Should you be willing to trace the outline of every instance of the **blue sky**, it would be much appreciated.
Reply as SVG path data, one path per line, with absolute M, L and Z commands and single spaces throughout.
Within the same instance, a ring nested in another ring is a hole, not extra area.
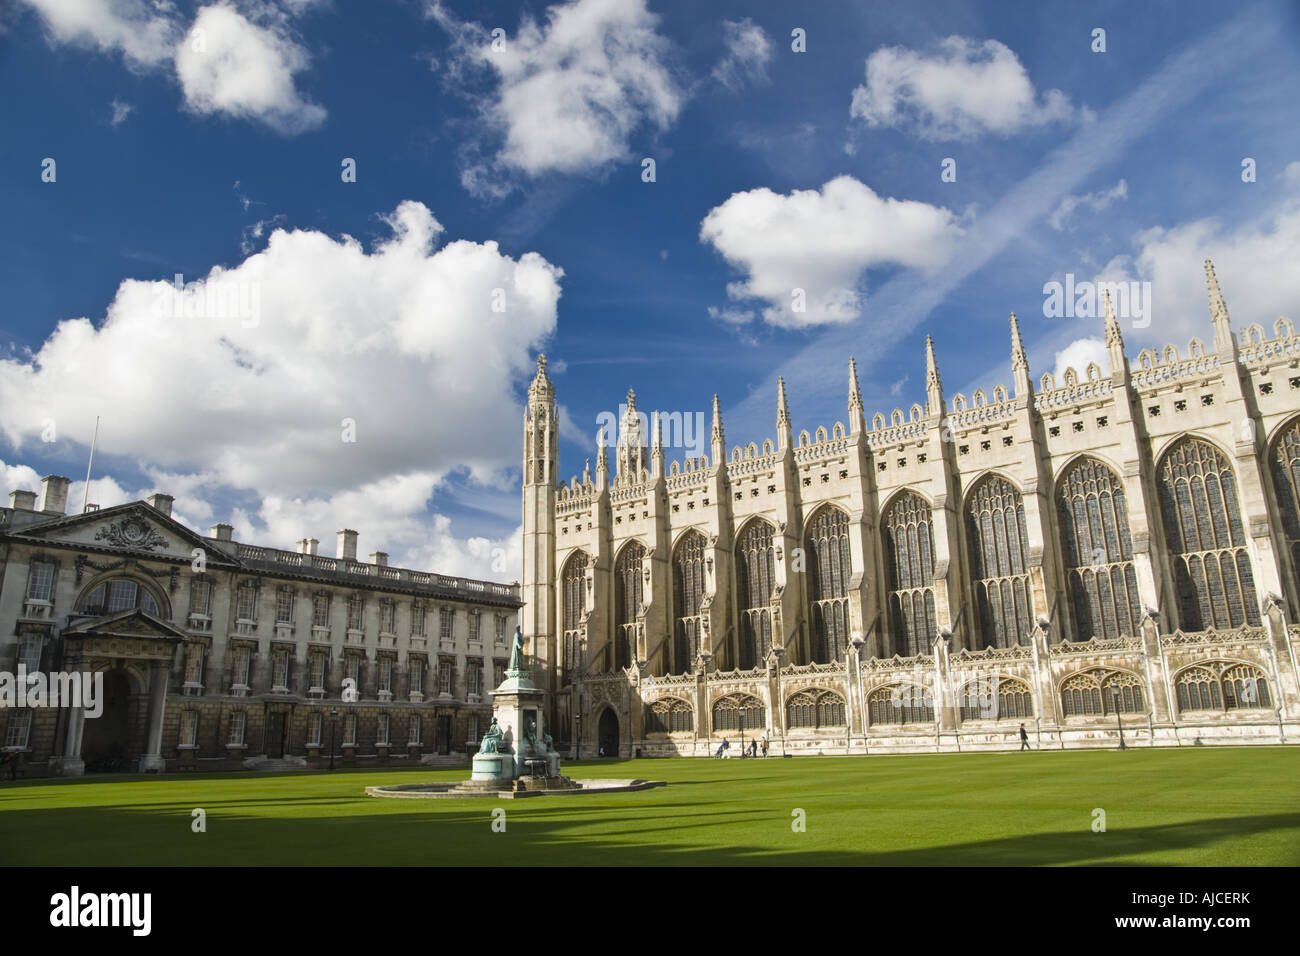
M 1019 314 L 1034 376 L 1102 358 L 1099 319 L 1046 317 L 1043 285 L 1061 279 L 1150 282 L 1151 312 L 1126 324 L 1128 351 L 1209 336 L 1201 260 L 1213 257 L 1236 327 L 1300 312 L 1300 3 L 1172 3 L 713 3 L 577 0 L 568 4 L 313 0 L 188 2 L 20 0 L 0 23 L 0 215 L 0 461 L 9 491 L 51 472 L 72 476 L 77 508 L 95 416 L 103 418 L 90 500 L 106 506 L 157 490 L 177 495 L 177 516 L 200 527 L 229 520 L 240 539 L 281 547 L 346 526 L 399 563 L 508 579 L 518 575 L 520 405 L 537 351 L 545 350 L 565 419 L 561 474 L 580 473 L 602 412 L 615 412 L 631 386 L 641 408 L 704 415 L 718 392 L 731 445 L 774 435 L 776 375 L 786 376 L 796 431 L 844 420 L 848 355 L 856 355 L 868 416 L 924 401 L 923 337 L 933 335 L 947 395 L 1009 383 L 1008 313 Z M 217 309 L 168 286 L 176 275 L 234 291 Z

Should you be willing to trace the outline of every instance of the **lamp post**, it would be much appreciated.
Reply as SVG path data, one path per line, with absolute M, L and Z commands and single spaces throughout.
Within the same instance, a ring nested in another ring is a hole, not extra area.
M 739 709 L 739 725 L 741 737 L 741 751 L 740 755 L 742 759 L 745 757 L 744 732 L 744 709 L 743 704 Z
M 331 708 L 331 715 L 330 738 L 330 753 L 329 770 L 333 771 L 335 768 L 335 731 L 337 720 L 338 712 L 337 708 Z
M 1120 714 L 1120 693 L 1118 688 L 1112 688 L 1113 692 L 1113 700 L 1115 708 L 1117 720 L 1117 725 L 1119 733 L 1119 745 L 1118 749 L 1122 751 L 1126 749 L 1123 733 L 1122 722 Z
M 576 726 L 575 755 L 575 762 L 580 760 L 580 750 L 582 737 L 581 732 L 582 722 L 585 715 L 580 712 L 575 715 Z

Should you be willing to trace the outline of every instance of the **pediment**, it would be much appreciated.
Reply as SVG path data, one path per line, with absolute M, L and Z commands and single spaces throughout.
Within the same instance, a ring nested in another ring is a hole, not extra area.
M 230 563 L 200 535 L 143 502 L 134 502 L 107 509 L 58 519 L 25 528 L 13 533 L 14 537 L 34 542 L 41 541 L 54 545 L 161 558 L 167 557 L 190 561 L 195 548 L 203 549 L 208 563 Z
M 93 637 L 124 637 L 173 641 L 187 639 L 186 633 L 158 617 L 137 608 L 110 615 L 85 619 L 69 626 L 62 633 L 64 638 Z

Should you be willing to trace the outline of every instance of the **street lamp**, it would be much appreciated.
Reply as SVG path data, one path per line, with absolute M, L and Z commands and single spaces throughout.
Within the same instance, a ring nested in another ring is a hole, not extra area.
M 330 760 L 328 769 L 332 771 L 335 769 L 335 731 L 337 720 L 338 712 L 337 708 L 331 708 L 330 745 Z
M 575 718 L 577 727 L 576 731 L 575 752 L 575 762 L 580 760 L 581 734 L 582 721 L 585 715 L 580 712 L 575 715 Z
M 1122 751 L 1127 749 L 1124 740 L 1121 716 L 1120 715 L 1120 694 L 1119 690 L 1116 686 L 1112 691 L 1117 720 L 1117 725 L 1119 733 L 1119 745 L 1118 749 Z
M 740 755 L 743 760 L 746 754 L 744 742 L 745 741 L 744 732 L 744 710 L 743 703 L 742 701 L 738 712 L 739 714 L 739 726 L 741 737 L 741 751 Z

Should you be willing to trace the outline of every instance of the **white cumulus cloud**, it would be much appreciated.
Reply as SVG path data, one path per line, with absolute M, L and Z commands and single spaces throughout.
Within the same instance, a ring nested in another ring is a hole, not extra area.
M 1294 320 L 1300 317 L 1300 272 L 1295 265 L 1300 259 L 1300 196 L 1292 196 L 1259 218 L 1230 227 L 1213 217 L 1145 230 L 1136 236 L 1134 255 L 1117 257 L 1105 265 L 1098 279 L 1151 282 L 1151 325 L 1134 339 L 1145 345 L 1177 344 L 1181 352 L 1193 335 L 1208 343 L 1212 337 L 1203 260 L 1211 258 L 1235 331 L 1251 323 L 1260 323 L 1271 337 L 1273 322 L 1282 314 Z
M 797 190 L 785 196 L 763 188 L 736 193 L 708 213 L 701 224 L 700 239 L 713 245 L 745 278 L 728 285 L 728 297 L 736 301 L 759 299 L 768 303 L 761 316 L 772 325 L 793 328 L 852 321 L 862 313 L 862 273 L 874 266 L 891 264 L 930 270 L 946 262 L 961 231 L 950 211 L 921 202 L 882 197 L 847 174 L 827 182 L 820 190 Z M 714 309 L 711 316 L 736 323 L 744 312 Z
M 290 36 L 287 14 L 273 3 L 248 0 L 239 5 L 225 1 L 201 7 L 188 27 L 174 4 L 161 0 L 24 0 L 42 17 L 50 41 L 120 55 L 133 70 L 167 72 L 179 83 L 187 108 L 201 115 L 216 114 L 263 123 L 284 133 L 296 133 L 319 126 L 327 116 L 324 108 L 309 101 L 296 87 L 295 76 L 309 67 L 308 51 Z M 115 101 L 113 126 L 125 118 L 126 112 L 119 114 Z M 303 4 L 289 4 L 291 13 Z
M 1006 136 L 1026 128 L 1070 119 L 1076 112 L 1061 90 L 1050 90 L 1040 96 L 1014 51 L 997 40 L 978 41 L 953 35 L 940 42 L 932 54 L 900 47 L 884 47 L 871 54 L 866 61 L 866 82 L 853 91 L 850 114 L 868 125 L 914 129 L 921 137 L 938 140 L 970 139 L 986 132 Z
M 176 48 L 175 67 L 188 107 L 201 115 L 218 114 L 258 121 L 292 134 L 321 125 L 325 118 L 325 109 L 304 99 L 295 86 L 294 75 L 306 69 L 310 61 L 305 50 L 276 26 L 260 26 L 248 20 L 231 5 L 221 4 L 201 8 L 185 39 Z
M 101 321 L 77 318 L 62 320 L 35 353 L 0 358 L 0 431 L 18 451 L 37 451 L 45 424 L 55 421 L 61 438 L 88 446 L 94 413 L 101 416 L 98 454 L 142 463 L 162 491 L 186 497 L 185 512 L 205 520 L 212 513 L 204 503 L 220 491 L 255 495 L 274 544 L 286 546 L 309 530 L 323 533 L 364 522 L 373 509 L 379 530 L 402 538 L 395 546 L 376 540 L 373 547 L 396 552 L 432 530 L 440 516 L 425 511 L 435 487 L 453 472 L 466 482 L 499 487 L 518 463 L 521 411 L 516 386 L 532 377 L 534 350 L 555 331 L 562 271 L 535 253 L 507 257 L 493 241 L 438 243 L 444 230 L 425 205 L 407 200 L 386 218 L 392 235 L 368 249 L 351 237 L 276 228 L 263 249 L 228 269 L 216 268 L 179 292 L 170 281 L 124 280 Z M 290 531 L 287 515 L 329 514 L 316 527 Z M 413 526 L 398 536 L 402 520 Z
M 454 62 L 448 67 L 452 76 L 463 77 L 470 66 L 488 70 L 495 88 L 475 98 L 479 113 L 500 144 L 486 160 L 473 148 L 461 181 L 475 192 L 498 192 L 501 177 L 515 171 L 533 178 L 547 173 L 590 173 L 629 157 L 631 136 L 644 126 L 663 131 L 674 122 L 683 105 L 684 93 L 669 66 L 669 42 L 655 31 L 659 19 L 647 10 L 644 0 L 574 0 L 549 7 L 544 24 L 526 15 L 514 35 L 494 38 L 488 27 L 459 21 L 435 0 L 428 10 L 455 38 Z

